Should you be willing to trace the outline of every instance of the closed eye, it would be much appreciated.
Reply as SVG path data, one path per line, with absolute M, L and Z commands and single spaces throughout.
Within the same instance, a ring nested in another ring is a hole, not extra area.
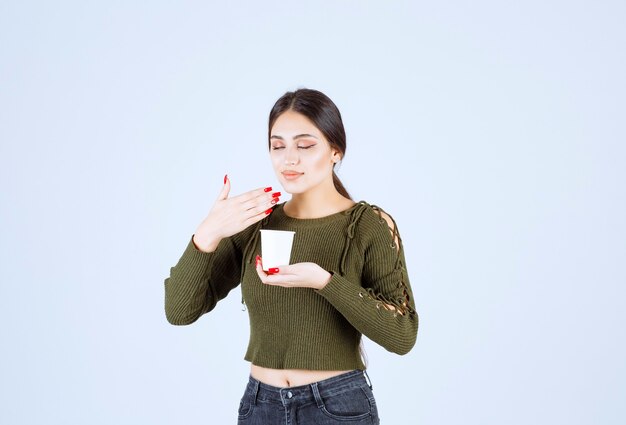
M 298 149 L 308 149 L 312 148 L 316 146 L 316 144 L 310 144 L 312 145 L 301 146 L 297 146 Z M 274 150 L 283 149 L 286 147 L 282 146 L 272 146 L 271 149 Z

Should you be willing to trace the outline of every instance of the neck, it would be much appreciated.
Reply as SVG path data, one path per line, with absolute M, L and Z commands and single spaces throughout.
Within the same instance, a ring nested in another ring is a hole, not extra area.
M 349 208 L 354 202 L 340 194 L 336 189 L 331 179 L 329 184 L 325 183 L 306 192 L 294 194 L 290 200 L 286 202 L 284 207 L 287 214 L 292 217 L 297 218 L 317 218 L 326 216 Z

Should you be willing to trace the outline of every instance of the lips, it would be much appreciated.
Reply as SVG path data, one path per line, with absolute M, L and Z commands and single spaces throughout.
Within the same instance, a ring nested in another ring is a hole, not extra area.
M 302 175 L 304 173 L 300 173 L 295 171 L 289 170 L 285 170 L 287 171 L 283 171 L 282 174 L 283 175 L 285 179 L 290 180 L 295 179 Z

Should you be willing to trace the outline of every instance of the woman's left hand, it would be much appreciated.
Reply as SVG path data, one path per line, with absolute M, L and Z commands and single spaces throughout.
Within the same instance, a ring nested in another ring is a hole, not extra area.
M 319 290 L 325 287 L 333 275 L 316 264 L 311 262 L 306 262 L 283 266 L 275 269 L 270 269 L 267 273 L 263 270 L 261 257 L 257 255 L 256 262 L 256 270 L 262 282 L 265 284 L 286 287 L 307 287 Z

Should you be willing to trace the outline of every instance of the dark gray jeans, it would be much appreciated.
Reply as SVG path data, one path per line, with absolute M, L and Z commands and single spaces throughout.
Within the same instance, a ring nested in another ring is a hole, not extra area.
M 303 386 L 280 388 L 265 384 L 250 376 L 245 392 L 241 400 L 238 415 L 238 425 L 328 425 L 332 424 L 373 425 L 380 424 L 375 400 L 371 387 L 364 371 L 356 370 L 334 377 Z

